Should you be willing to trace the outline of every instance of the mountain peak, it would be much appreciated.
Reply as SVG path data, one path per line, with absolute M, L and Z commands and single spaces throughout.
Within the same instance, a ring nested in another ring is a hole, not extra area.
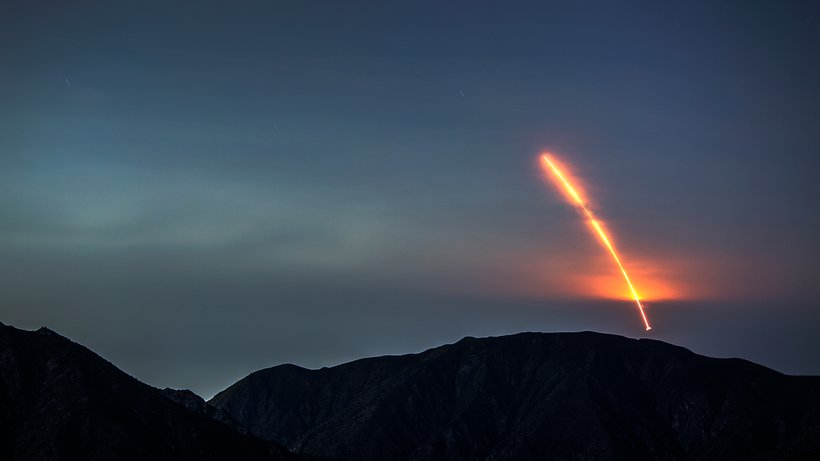
M 173 402 L 158 390 L 136 380 L 89 350 L 61 336 L 48 328 L 26 331 L 4 325 L 0 330 L 0 459 L 164 460 L 210 460 L 233 459 L 262 460 L 292 459 L 296 458 L 277 445 L 244 435 L 201 412 L 189 410 Z M 208 404 L 189 391 L 182 391 L 179 395 L 204 406 Z M 211 407 L 215 413 L 224 414 L 221 410 Z
M 227 412 L 252 433 L 306 454 L 344 459 L 658 459 L 728 459 L 781 458 L 783 454 L 820 453 L 820 433 L 820 378 L 801 380 L 746 361 L 704 357 L 678 346 L 651 339 L 635 339 L 587 331 L 574 333 L 526 333 L 484 338 L 466 337 L 456 342 L 414 354 L 363 359 L 319 370 L 309 370 L 291 365 L 269 368 L 247 376 L 209 401 Z

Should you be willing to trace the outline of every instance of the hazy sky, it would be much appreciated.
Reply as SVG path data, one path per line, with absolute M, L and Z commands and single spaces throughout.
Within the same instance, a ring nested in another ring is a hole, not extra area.
M 187 387 L 207 397 L 255 369 L 286 362 L 315 367 L 375 354 L 414 352 L 461 338 L 529 331 L 593 330 L 633 336 L 646 335 L 603 248 L 538 169 L 537 154 L 549 149 L 572 168 L 612 233 L 639 290 L 647 297 L 653 337 L 716 356 L 741 356 L 790 373 L 820 373 L 820 180 L 820 4 L 814 1 L 764 2 L 515 2 L 373 1 L 193 2 L 13 1 L 0 4 L 0 321 L 24 328 L 48 326 L 88 346 L 138 378 L 156 386 Z

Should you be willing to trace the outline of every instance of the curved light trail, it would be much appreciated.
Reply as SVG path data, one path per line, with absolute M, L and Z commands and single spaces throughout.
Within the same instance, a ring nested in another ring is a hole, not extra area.
M 639 296 L 631 281 L 611 240 L 602 225 L 587 206 L 585 202 L 566 176 L 547 154 L 541 154 L 542 165 L 547 172 L 550 173 L 555 183 L 561 187 L 567 195 L 571 198 L 573 203 L 583 212 L 603 244 L 607 249 L 618 267 L 635 301 L 644 324 L 647 331 L 652 330 L 650 325 Z

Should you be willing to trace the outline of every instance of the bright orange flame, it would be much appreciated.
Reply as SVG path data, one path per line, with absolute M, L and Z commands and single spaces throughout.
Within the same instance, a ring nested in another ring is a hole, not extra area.
M 546 153 L 542 157 L 543 164 L 548 170 L 556 181 L 571 198 L 574 203 L 584 214 L 599 238 L 609 252 L 619 269 L 629 288 L 630 292 L 636 303 L 647 332 L 651 327 L 649 323 L 639 296 L 630 279 L 611 241 L 602 225 L 595 217 L 579 194 L 567 178 Z

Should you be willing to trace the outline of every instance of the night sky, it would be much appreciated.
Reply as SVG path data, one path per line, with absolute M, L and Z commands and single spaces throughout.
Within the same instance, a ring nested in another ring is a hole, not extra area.
M 0 17 L 0 321 L 23 328 L 47 326 L 87 346 L 140 379 L 159 387 L 189 388 L 207 397 L 255 369 L 287 362 L 315 368 L 371 355 L 415 352 L 468 336 L 500 335 L 524 331 L 596 331 L 666 340 L 710 356 L 740 356 L 791 374 L 820 374 L 820 2 L 710 2 L 445 2 L 441 1 L 125 2 L 1 2 Z M 597 215 L 605 221 L 639 290 L 644 294 L 654 329 L 647 334 L 610 260 L 577 213 L 542 175 L 537 156 L 552 151 L 581 180 Z

